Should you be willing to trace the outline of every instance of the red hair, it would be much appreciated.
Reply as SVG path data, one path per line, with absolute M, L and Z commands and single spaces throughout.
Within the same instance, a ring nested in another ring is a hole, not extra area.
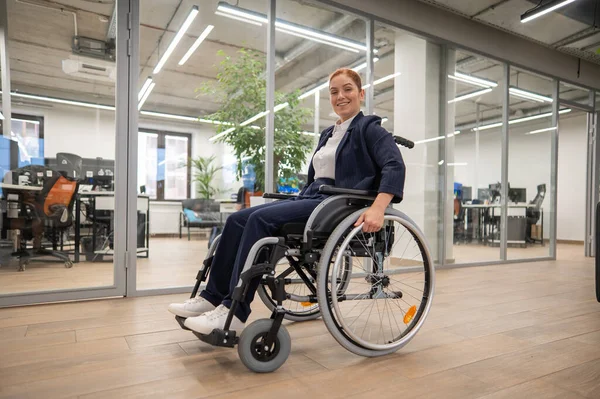
M 362 90 L 362 84 L 360 76 L 358 73 L 351 69 L 345 68 L 339 68 L 330 75 L 329 82 L 334 78 L 340 75 L 345 75 L 347 76 L 354 82 L 360 92 L 361 88 Z

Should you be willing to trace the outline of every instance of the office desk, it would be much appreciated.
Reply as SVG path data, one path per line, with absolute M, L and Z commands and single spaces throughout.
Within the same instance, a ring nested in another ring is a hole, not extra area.
M 88 212 L 91 212 L 94 216 L 91 223 L 92 233 L 92 247 L 95 255 L 114 255 L 114 250 L 110 249 L 110 246 L 106 249 L 95 250 L 97 236 L 96 231 L 97 222 L 96 212 L 101 211 L 108 211 L 111 215 L 108 223 L 113 226 L 115 203 L 115 192 L 85 192 L 77 194 L 75 206 L 75 210 L 76 218 L 75 222 L 76 226 L 75 231 L 75 252 L 74 259 L 75 263 L 79 262 L 81 238 L 80 229 L 82 224 L 81 217 L 81 202 L 89 204 Z M 144 254 L 144 258 L 149 257 L 149 239 L 150 235 L 149 226 L 149 195 L 138 194 L 137 199 L 137 211 L 141 212 L 145 215 L 144 238 L 143 246 L 137 248 L 137 255 Z
M 487 224 L 480 223 L 483 219 L 483 215 L 487 210 L 491 210 L 490 218 L 491 216 L 492 220 L 495 216 L 495 210 L 503 206 L 500 204 L 463 204 L 462 207 L 466 209 L 477 209 L 479 212 L 478 240 L 482 240 L 487 244 L 489 236 L 487 229 Z M 506 209 L 510 210 L 521 209 L 525 210 L 528 208 L 536 208 L 535 204 L 508 204 Z M 540 235 L 542 238 L 542 246 L 543 244 L 543 207 L 540 208 L 541 231 Z M 465 232 L 468 228 L 468 212 L 465 212 Z M 509 240 L 508 243 L 513 243 L 522 244 L 522 241 Z M 492 237 L 491 241 L 492 243 L 496 241 Z M 510 214 L 507 216 L 515 216 Z

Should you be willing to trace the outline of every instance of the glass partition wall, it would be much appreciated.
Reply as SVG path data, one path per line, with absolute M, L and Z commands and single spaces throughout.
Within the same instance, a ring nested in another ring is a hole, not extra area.
M 437 266 L 485 264 L 554 257 L 556 240 L 557 119 L 572 106 L 589 104 L 590 90 L 561 82 L 446 44 L 437 43 L 395 27 L 316 2 L 281 0 L 123 2 L 119 10 L 114 4 L 90 5 L 77 10 L 80 32 L 56 31 L 66 24 L 66 13 L 52 14 L 53 24 L 37 24 L 46 30 L 32 30 L 31 18 L 46 11 L 16 0 L 8 2 L 9 25 L 13 95 L 10 123 L 4 131 L 17 138 L 15 164 L 0 165 L 5 169 L 25 167 L 24 159 L 32 165 L 68 169 L 81 158 L 80 183 L 80 207 L 73 210 L 74 228 L 53 237 L 71 244 L 72 270 L 54 262 L 34 262 L 26 272 L 9 277 L 17 284 L 1 284 L 2 294 L 13 295 L 45 289 L 94 289 L 123 285 L 125 265 L 116 254 L 119 250 L 119 178 L 135 187 L 137 198 L 131 203 L 137 247 L 136 263 L 129 266 L 127 287 L 136 287 L 129 295 L 188 291 L 212 240 L 232 212 L 261 203 L 263 191 L 295 193 L 302 188 L 319 133 L 338 119 L 329 106 L 328 75 L 339 67 L 350 67 L 360 74 L 369 99 L 362 110 L 380 116 L 385 129 L 415 142 L 414 150 L 400 148 L 407 167 L 404 202 L 393 206 L 411 216 L 425 233 Z M 111 59 L 119 44 L 110 15 L 126 15 L 131 10 L 138 35 L 131 51 Z M 140 55 L 133 92 L 116 88 L 117 64 L 126 64 L 129 54 Z M 120 121 L 114 98 L 125 94 L 138 111 L 136 128 L 114 128 Z M 273 187 L 265 187 L 267 129 L 274 129 Z M 52 270 L 55 286 L 37 286 L 26 277 Z M 96 42 L 77 42 L 77 36 L 94 38 L 104 51 L 103 58 L 90 52 Z M 274 95 L 274 126 L 268 126 L 267 94 Z M 138 164 L 119 171 L 119 150 Z M 120 135 L 135 135 L 134 147 L 118 146 Z M 274 7 L 275 33 L 269 45 L 269 10 Z M 49 45 L 65 53 L 59 57 L 34 50 Z M 269 81 L 267 62 L 272 59 L 274 80 Z M 79 276 L 75 253 L 87 272 Z M 373 51 L 371 69 L 367 50 Z M 539 202 L 540 186 L 546 193 Z M 80 157 L 63 159 L 65 153 Z M 2 266 L 0 277 L 10 270 Z

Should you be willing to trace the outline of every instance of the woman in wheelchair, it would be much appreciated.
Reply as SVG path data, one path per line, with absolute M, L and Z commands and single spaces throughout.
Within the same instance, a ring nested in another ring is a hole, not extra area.
M 374 193 L 367 203 L 362 197 L 362 207 L 345 231 L 353 230 L 354 234 L 374 234 L 381 231 L 386 231 L 385 241 L 394 236 L 389 227 L 394 220 L 390 219 L 388 204 L 402 201 L 405 176 L 405 166 L 394 137 L 382 127 L 380 117 L 363 115 L 359 110 L 364 97 L 360 75 L 349 69 L 337 69 L 329 78 L 330 104 L 339 118 L 335 124 L 323 131 L 309 167 L 307 184 L 297 197 L 240 210 L 228 218 L 213 256 L 203 263 L 210 271 L 206 288 L 196 296 L 200 281 L 206 279 L 206 271 L 201 270 L 191 299 L 184 302 L 171 304 L 168 309 L 176 316 L 182 327 L 193 331 L 199 338 L 215 345 L 232 346 L 238 342 L 235 336 L 243 329 L 250 313 L 250 304 L 265 274 L 275 275 L 274 268 L 255 271 L 250 277 L 245 278 L 251 262 L 260 257 L 256 249 L 262 241 L 272 239 L 271 246 L 281 248 L 277 255 L 271 254 L 271 264 L 277 264 L 278 259 L 289 260 L 301 278 L 295 279 L 312 289 L 311 297 L 287 293 L 281 285 L 292 281 L 290 272 L 281 273 L 281 279 L 271 277 L 270 288 L 272 299 L 261 298 L 274 311 L 272 320 L 263 320 L 268 326 L 254 326 L 249 350 L 242 354 L 244 335 L 256 322 L 246 328 L 239 339 L 238 351 L 243 362 L 254 371 L 273 371 L 285 361 L 286 354 L 281 362 L 273 359 L 287 350 L 283 342 L 289 339 L 278 313 L 283 311 L 282 298 L 295 298 L 300 303 L 316 306 L 317 288 L 321 289 L 316 277 L 317 254 L 329 250 L 327 245 L 317 250 L 298 253 L 293 260 L 291 247 L 287 246 L 282 237 L 279 242 L 272 236 L 285 235 L 279 231 L 285 225 L 310 223 L 311 214 L 322 204 L 320 208 L 335 197 L 347 197 L 344 203 L 333 203 L 321 212 L 332 214 L 344 207 L 349 209 L 344 218 L 358 209 L 349 207 L 352 195 L 331 196 L 332 191 L 320 190 L 322 185 L 345 189 L 349 192 Z M 370 298 L 402 298 L 401 290 L 390 291 L 394 277 L 385 276 L 381 273 L 370 273 L 362 282 L 370 287 Z M 431 264 L 421 232 L 409 221 L 401 220 L 419 245 L 414 245 L 423 260 L 420 265 L 428 270 Z M 376 351 L 377 355 L 397 349 L 399 340 L 392 340 L 393 346 L 384 341 L 385 351 L 358 343 L 355 350 L 336 339 L 352 352 L 370 356 Z M 422 323 L 431 301 L 423 301 L 412 324 L 418 323 L 416 328 L 409 328 L 411 338 Z M 425 276 L 426 286 L 416 297 L 429 297 L 433 276 L 429 273 Z M 319 309 L 314 313 L 286 313 L 285 318 L 298 321 L 305 315 L 318 317 Z M 305 249 L 311 248 L 305 233 L 300 246 Z M 349 247 L 344 253 L 352 252 L 356 256 L 366 251 Z M 341 282 L 348 298 L 357 296 L 349 293 L 353 289 Z M 243 294 L 235 290 L 244 284 Z M 396 138 L 402 144 L 411 143 L 403 139 Z M 347 245 L 359 245 L 355 239 Z M 330 249 L 330 258 L 334 257 L 334 250 Z M 301 271 L 302 266 L 306 268 L 308 275 Z M 345 269 L 345 276 L 354 271 Z M 372 239 L 367 245 L 377 245 Z M 271 345 L 280 345 L 275 351 Z M 323 307 L 319 296 L 319 307 Z

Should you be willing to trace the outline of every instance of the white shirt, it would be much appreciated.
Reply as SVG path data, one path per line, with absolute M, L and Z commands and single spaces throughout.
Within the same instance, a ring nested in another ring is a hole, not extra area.
M 319 178 L 326 178 L 335 179 L 335 155 L 338 147 L 352 121 L 356 116 L 356 115 L 342 123 L 336 122 L 331 136 L 326 143 L 313 157 L 312 163 L 315 170 L 315 180 Z

